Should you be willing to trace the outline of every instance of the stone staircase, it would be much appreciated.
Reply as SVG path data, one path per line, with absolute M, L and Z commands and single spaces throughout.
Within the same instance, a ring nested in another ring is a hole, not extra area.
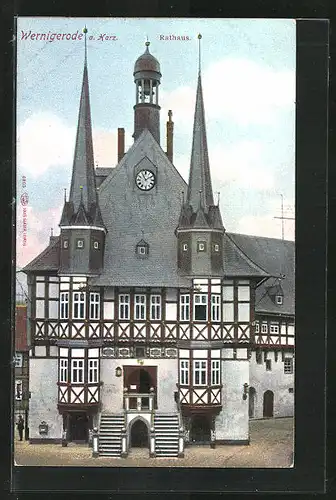
M 179 420 L 177 414 L 164 414 L 156 413 L 154 417 L 155 441 L 155 452 L 157 457 L 178 457 L 179 439 Z
M 99 456 L 109 456 L 120 457 L 121 453 L 121 430 L 124 425 L 124 415 L 108 414 L 102 414 L 101 416 L 99 432 Z

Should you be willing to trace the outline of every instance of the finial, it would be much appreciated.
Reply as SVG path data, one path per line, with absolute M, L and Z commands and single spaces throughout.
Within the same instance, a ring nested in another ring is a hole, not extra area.
M 83 204 L 83 187 L 81 184 L 80 189 L 80 203 Z
M 184 194 L 185 196 L 185 192 L 183 191 L 182 191 L 182 204 L 184 205 L 185 201 Z
M 217 206 L 219 206 L 220 198 L 220 192 L 217 192 Z
M 85 26 L 82 31 L 83 31 L 84 35 L 85 52 L 84 63 L 85 67 L 87 64 L 87 36 L 86 36 L 88 31 L 86 25 Z
M 199 73 L 201 70 L 201 43 L 202 35 L 200 34 L 198 34 L 198 37 L 197 37 L 199 41 Z
M 170 109 L 168 112 L 169 121 L 173 121 L 171 120 L 172 116 L 172 112 Z
M 199 190 L 199 206 L 201 209 L 202 205 L 202 190 Z
M 50 236 L 52 237 L 53 235 L 53 228 L 51 228 Z
M 146 51 L 150 51 L 149 50 L 150 43 L 148 39 L 148 35 L 146 35 L 146 40 L 145 44 L 146 48 Z
M 66 188 L 64 188 L 64 202 L 66 202 Z
M 143 240 L 144 238 L 144 230 L 141 230 L 142 238 Z

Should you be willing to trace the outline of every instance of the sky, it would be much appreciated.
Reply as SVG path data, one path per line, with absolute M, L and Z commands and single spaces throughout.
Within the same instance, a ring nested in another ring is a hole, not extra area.
M 17 21 L 17 66 L 16 79 L 17 101 L 17 269 L 28 263 L 47 246 L 52 227 L 54 236 L 59 234 L 59 223 L 64 197 L 64 187 L 69 193 L 84 60 L 84 37 L 79 39 L 83 26 L 87 26 L 88 67 L 95 162 L 97 166 L 115 166 L 117 162 L 117 127 L 124 127 L 126 132 L 126 150 L 132 145 L 134 93 L 133 69 L 135 61 L 144 52 L 147 36 L 150 43 L 150 51 L 160 62 L 162 75 L 159 96 L 161 111 L 161 147 L 166 151 L 165 128 L 169 109 L 173 111 L 174 131 L 174 164 L 184 178 L 188 180 L 192 140 L 193 119 L 198 69 L 198 34 L 202 33 L 201 48 L 201 67 L 210 165 L 215 201 L 219 191 L 222 216 L 226 231 L 279 238 L 283 237 L 280 218 L 282 198 L 285 217 L 295 217 L 295 65 L 296 43 L 294 20 L 198 19 L 34 18 L 24 17 Z M 284 220 L 284 238 L 294 240 L 294 220 Z M 47 41 L 36 35 L 46 34 Z M 182 38 L 175 41 L 171 35 Z

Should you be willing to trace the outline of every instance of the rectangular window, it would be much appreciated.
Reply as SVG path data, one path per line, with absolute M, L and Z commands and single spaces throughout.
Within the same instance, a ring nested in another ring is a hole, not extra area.
M 68 359 L 62 359 L 61 357 L 60 362 L 59 382 L 66 383 L 68 380 Z
M 80 248 L 80 249 L 84 248 L 84 240 L 82 239 L 77 239 L 76 244 L 76 248 Z
M 98 359 L 89 359 L 88 362 L 88 383 L 98 383 Z
M 22 368 L 23 364 L 23 354 L 21 353 L 15 353 L 14 360 L 14 366 L 17 368 Z
M 258 364 L 262 364 L 262 351 L 258 350 L 256 352 L 256 363 Z
M 195 294 L 194 299 L 194 319 L 200 321 L 206 321 L 207 319 L 207 295 L 205 294 Z
M 22 380 L 16 380 L 15 383 L 15 399 L 18 400 L 22 400 L 23 393 L 22 384 Z
M 71 364 L 72 371 L 71 372 L 71 382 L 74 383 L 84 383 L 84 360 L 82 359 L 72 359 Z
M 187 295 L 185 294 L 180 296 L 180 320 L 183 321 L 189 321 L 190 319 L 190 295 Z
M 193 384 L 194 386 L 205 385 L 207 384 L 207 361 L 205 360 L 197 360 L 199 361 L 194 360 L 193 365 Z
M 100 319 L 100 294 L 91 292 L 90 295 L 90 319 Z
M 126 320 L 130 319 L 130 295 L 122 294 L 120 295 L 119 296 L 119 319 L 124 320 Z
M 85 317 L 85 293 L 81 292 L 73 292 L 73 319 L 84 319 Z
M 262 323 L 261 329 L 262 333 L 268 333 L 268 327 L 267 323 Z
M 211 373 L 211 384 L 214 385 L 219 385 L 220 383 L 220 361 L 218 360 L 212 360 Z
M 144 295 L 135 295 L 134 308 L 134 316 L 135 320 L 145 320 L 146 318 L 146 296 Z
M 187 360 L 180 360 L 180 384 L 183 385 L 189 385 L 189 361 Z
M 61 292 L 60 295 L 60 319 L 68 319 L 69 315 L 69 292 Z
M 291 358 L 285 358 L 284 361 L 284 373 L 287 374 L 292 374 L 293 372 L 293 359 Z
M 211 298 L 211 320 L 214 321 L 220 321 L 220 295 L 212 295 Z
M 266 369 L 267 371 L 271 371 L 272 367 L 271 369 L 271 360 L 266 360 Z
M 271 323 L 270 328 L 270 333 L 277 334 L 279 333 L 279 325 L 272 325 Z
M 151 303 L 150 314 L 150 319 L 153 320 L 161 320 L 161 296 L 159 295 L 151 295 L 150 299 Z
M 259 322 L 256 322 L 255 325 L 255 333 L 259 333 L 260 331 L 260 327 Z

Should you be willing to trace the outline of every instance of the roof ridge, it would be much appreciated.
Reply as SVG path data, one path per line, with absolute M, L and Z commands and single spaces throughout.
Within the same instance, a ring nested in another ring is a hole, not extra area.
M 273 240 L 291 243 L 295 243 L 295 240 L 291 240 L 273 237 L 264 236 L 258 235 L 251 235 L 243 233 L 237 233 L 229 231 L 229 232 L 225 233 L 238 236 L 242 236 L 250 238 L 257 238 L 262 239 Z

